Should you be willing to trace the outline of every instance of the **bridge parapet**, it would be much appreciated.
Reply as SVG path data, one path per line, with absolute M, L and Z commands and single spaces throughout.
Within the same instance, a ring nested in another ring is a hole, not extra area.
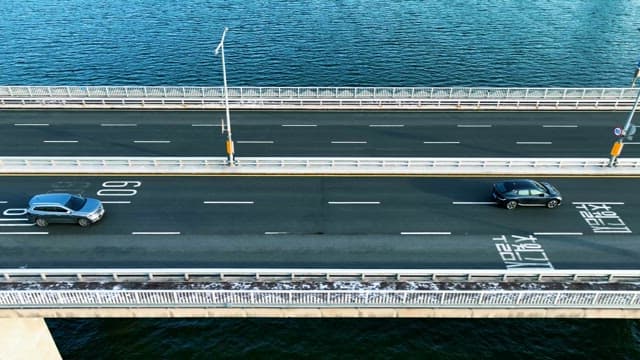
M 421 158 L 417 157 L 393 158 L 378 157 L 374 158 L 344 157 L 236 157 L 236 166 L 229 167 L 227 157 L 0 157 L 0 173 L 22 174 L 39 173 L 72 174 L 86 173 L 187 174 L 256 174 L 359 175 L 366 174 L 389 175 L 440 175 L 455 174 L 496 176 L 497 175 L 598 175 L 607 176 L 640 174 L 640 158 L 619 158 L 615 167 L 609 167 L 609 158 Z
M 395 87 L 229 87 L 229 106 L 235 109 L 300 109 L 373 110 L 377 109 L 392 110 L 605 110 L 627 110 L 632 106 L 637 92 L 632 88 L 499 88 Z M 223 87 L 175 87 L 101 86 L 0 86 L 0 108 L 88 108 L 161 109 L 222 109 L 225 105 Z
M 87 316 L 87 308 L 97 316 L 103 311 L 108 314 L 124 314 L 117 309 L 124 309 L 134 315 L 137 308 L 144 314 L 175 316 L 199 314 L 223 314 L 230 309 L 259 309 L 258 314 L 270 314 L 269 309 L 316 309 L 303 315 L 318 316 L 330 310 L 345 309 L 344 316 L 362 316 L 347 309 L 426 309 L 445 311 L 440 314 L 461 314 L 457 310 L 480 310 L 483 316 L 490 316 L 488 310 L 511 311 L 511 316 L 550 316 L 548 310 L 581 311 L 584 317 L 590 311 L 615 310 L 622 317 L 640 313 L 640 290 L 638 283 L 640 272 L 586 270 L 564 271 L 537 269 L 499 270 L 474 270 L 274 269 L 15 269 L 5 270 L 0 286 L 0 317 L 25 316 Z M 282 312 L 271 316 L 289 316 Z M 248 312 L 237 312 L 247 317 Z M 187 309 L 200 309 L 194 313 Z

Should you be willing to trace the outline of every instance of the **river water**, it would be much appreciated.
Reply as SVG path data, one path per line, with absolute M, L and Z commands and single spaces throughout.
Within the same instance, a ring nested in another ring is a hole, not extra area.
M 230 28 L 225 44 L 229 86 L 448 86 L 547 87 L 629 87 L 640 52 L 640 0 L 431 0 L 427 1 L 347 0 L 265 1 L 179 0 L 0 0 L 0 85 L 148 85 L 220 86 L 222 82 L 220 59 L 212 54 L 226 25 Z M 289 319 L 80 319 L 72 320 L 47 320 L 64 359 L 199 359 L 239 357 L 350 358 L 511 359 L 640 358 L 639 322 L 622 320 L 518 319 Z

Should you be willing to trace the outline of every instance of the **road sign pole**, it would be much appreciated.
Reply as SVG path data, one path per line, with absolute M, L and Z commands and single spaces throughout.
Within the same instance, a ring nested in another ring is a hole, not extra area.
M 612 167 L 616 165 L 616 161 L 618 157 L 621 153 L 624 143 L 624 139 L 627 135 L 632 126 L 632 120 L 640 100 L 640 88 L 639 90 L 634 103 L 631 112 L 630 112 L 626 123 L 622 131 L 622 135 L 614 144 L 611 150 L 611 156 L 609 164 L 609 167 Z

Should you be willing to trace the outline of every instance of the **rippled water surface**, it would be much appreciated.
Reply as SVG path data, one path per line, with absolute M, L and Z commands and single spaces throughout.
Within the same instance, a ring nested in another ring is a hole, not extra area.
M 0 0 L 0 85 L 169 85 L 214 86 L 222 85 L 220 60 L 212 54 L 225 26 L 230 27 L 225 46 L 229 84 L 233 86 L 511 86 L 626 87 L 630 83 L 640 51 L 640 0 L 451 0 L 399 1 L 377 0 L 238 1 L 170 0 Z M 540 359 L 640 359 L 640 340 L 637 321 L 601 320 L 326 319 L 90 319 L 47 321 L 65 359 L 207 359 L 223 357 L 301 358 Z
M 383 0 L 339 1 L 315 0 L 301 1 L 109 0 L 2 0 L 0 22 L 0 84 L 149 85 L 221 85 L 220 60 L 212 54 L 225 26 L 231 28 L 225 45 L 230 86 L 595 86 L 620 87 L 629 85 L 640 50 L 640 0 L 502 0 L 486 1 L 464 0 L 394 1 Z

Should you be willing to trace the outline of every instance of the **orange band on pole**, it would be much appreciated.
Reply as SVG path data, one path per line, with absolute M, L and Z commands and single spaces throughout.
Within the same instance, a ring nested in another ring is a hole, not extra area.
M 617 157 L 621 154 L 622 150 L 624 144 L 621 142 L 615 142 L 611 150 L 611 156 Z
M 227 153 L 230 155 L 234 153 L 234 145 L 233 141 L 226 140 L 226 145 Z

